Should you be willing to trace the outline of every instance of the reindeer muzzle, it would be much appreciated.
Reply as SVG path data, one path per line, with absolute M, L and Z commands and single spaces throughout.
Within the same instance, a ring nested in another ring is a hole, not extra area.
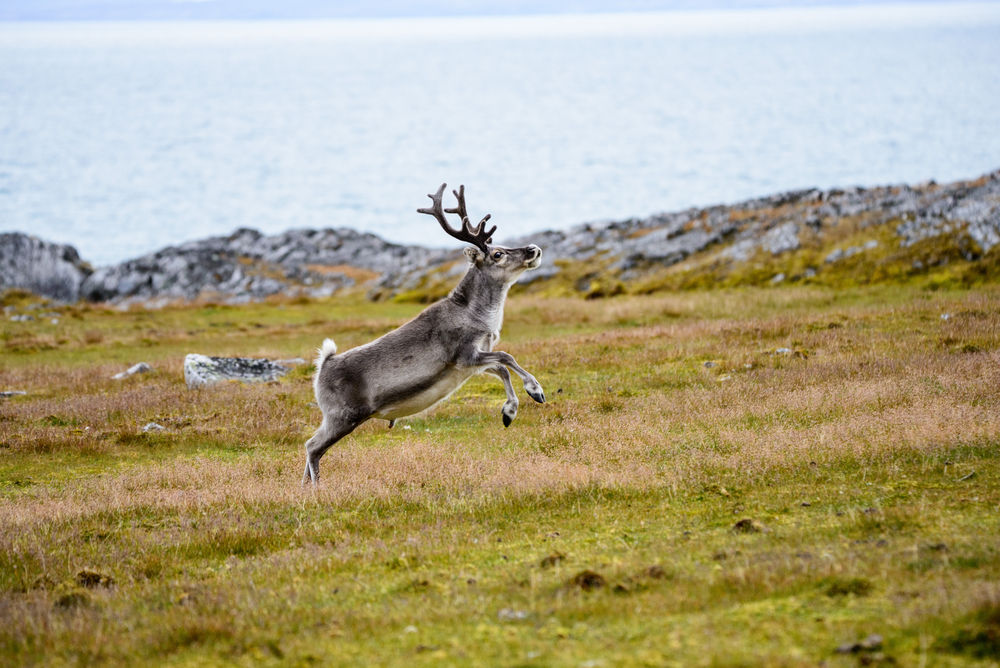
M 526 247 L 526 257 L 525 266 L 529 269 L 533 269 L 539 266 L 541 261 L 542 251 L 538 246 L 533 244 Z

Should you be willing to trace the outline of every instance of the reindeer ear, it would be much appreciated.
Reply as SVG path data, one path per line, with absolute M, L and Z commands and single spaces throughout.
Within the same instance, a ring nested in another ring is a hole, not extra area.
M 465 254 L 471 263 L 478 265 L 484 261 L 486 256 L 479 248 L 469 246 L 464 249 Z

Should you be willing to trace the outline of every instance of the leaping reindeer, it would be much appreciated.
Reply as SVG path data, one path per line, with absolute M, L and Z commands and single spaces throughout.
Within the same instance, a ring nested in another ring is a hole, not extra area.
M 491 245 L 495 225 L 484 233 L 489 214 L 475 228 L 470 224 L 464 198 L 464 186 L 453 192 L 458 202 L 457 208 L 442 210 L 442 198 L 446 183 L 431 198 L 434 205 L 417 211 L 434 216 L 446 233 L 473 246 L 465 249 L 470 265 L 462 280 L 445 298 L 424 310 L 416 318 L 374 341 L 337 355 L 334 340 L 326 339 L 318 352 L 314 385 L 316 398 L 323 415 L 323 423 L 305 445 L 307 455 L 303 483 L 319 481 L 319 460 L 332 445 L 371 418 L 387 419 L 391 429 L 396 419 L 422 412 L 449 396 L 472 376 L 486 372 L 501 378 L 507 395 L 501 412 L 505 428 L 514 420 L 519 406 L 508 368 L 520 377 L 529 396 L 537 402 L 545 403 L 544 391 L 537 380 L 504 351 L 492 352 L 500 336 L 504 305 L 509 288 L 525 270 L 539 267 L 542 250 L 534 245 L 514 249 Z M 460 231 L 450 227 L 444 212 L 458 214 L 463 224 Z

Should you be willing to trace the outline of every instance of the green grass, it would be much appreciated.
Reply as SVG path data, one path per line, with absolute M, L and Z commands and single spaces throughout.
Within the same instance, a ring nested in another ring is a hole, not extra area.
M 25 389 L 29 396 L 0 401 L 0 659 L 3 665 L 131 665 L 840 666 L 996 666 L 1000 611 L 1000 290 L 988 286 L 966 291 L 871 286 L 835 291 L 819 287 L 764 288 L 592 300 L 522 296 L 511 299 L 501 345 L 541 380 L 550 403 L 537 406 L 522 394 L 518 418 L 508 430 L 500 424 L 501 385 L 479 377 L 434 411 L 396 424 L 368 423 L 336 446 L 324 459 L 321 489 L 301 489 L 302 444 L 319 423 L 307 368 L 272 384 L 187 391 L 179 370 L 185 352 L 309 358 L 324 336 L 334 336 L 341 350 L 366 342 L 420 311 L 419 304 L 334 301 L 116 312 L 84 307 L 64 309 L 60 324 L 4 322 L 0 389 Z M 139 360 L 154 365 L 151 374 L 113 382 L 110 375 Z M 836 648 L 881 634 L 881 647 L 840 654 Z M 84 568 L 112 579 L 109 585 L 80 580 Z M 168 427 L 165 433 L 141 433 L 149 420 Z
M 902 247 L 896 229 L 903 221 L 899 219 L 875 224 L 871 213 L 839 219 L 835 225 L 819 230 L 799 229 L 800 248 L 775 255 L 759 249 L 749 259 L 738 261 L 724 255 L 732 241 L 723 241 L 668 267 L 656 262 L 623 271 L 612 267 L 612 259 L 601 254 L 585 260 L 556 260 L 561 271 L 551 279 L 515 287 L 513 293 L 565 297 L 604 298 L 627 294 L 655 294 L 667 291 L 694 291 L 758 287 L 772 289 L 794 285 L 838 290 L 850 295 L 867 286 L 900 286 L 909 294 L 915 289 L 927 291 L 969 289 L 997 283 L 1000 278 L 1000 247 L 985 252 L 965 233 L 945 234 Z M 408 301 L 430 301 L 446 293 L 445 283 L 429 281 L 399 298 Z M 825 261 L 832 251 L 864 246 L 865 242 L 877 242 L 875 247 L 830 263 Z M 781 211 L 772 211 L 770 218 L 782 219 Z

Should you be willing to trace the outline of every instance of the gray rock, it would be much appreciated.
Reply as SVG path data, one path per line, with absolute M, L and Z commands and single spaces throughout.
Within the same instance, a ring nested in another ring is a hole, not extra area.
M 732 259 L 739 262 L 743 262 L 749 259 L 759 246 L 756 241 L 750 234 L 745 237 L 738 240 L 730 246 L 722 251 L 722 256 Z
M 883 643 L 883 637 L 878 634 L 872 634 L 860 642 L 846 643 L 839 645 L 834 651 L 839 654 L 855 654 L 865 652 L 874 652 L 880 649 Z
M 150 422 L 142 428 L 142 432 L 146 433 L 153 432 L 161 432 L 166 430 L 166 428 L 159 424 L 154 422 Z
M 111 378 L 118 380 L 123 379 L 138 374 L 151 372 L 152 368 L 148 363 L 141 362 L 134 365 L 125 371 L 116 374 Z
M 185 357 L 184 368 L 185 381 L 188 387 L 193 388 L 208 386 L 227 381 L 252 382 L 269 382 L 284 376 L 290 367 L 265 359 L 212 357 L 198 354 L 189 354 Z
M 773 255 L 778 255 L 784 252 L 797 249 L 801 246 L 798 236 L 798 226 L 793 222 L 788 222 L 771 229 L 764 235 L 761 241 L 761 246 Z
M 46 242 L 29 235 L 14 232 L 0 234 L 0 291 L 11 288 L 20 288 L 41 296 L 62 302 L 72 303 L 78 301 L 80 294 L 80 286 L 92 269 L 81 260 L 77 251 L 71 246 Z
M 877 247 L 879 242 L 873 239 L 865 242 L 863 245 L 849 247 L 845 249 L 836 249 L 827 255 L 825 259 L 825 263 L 832 263 L 844 258 L 850 257 L 863 252 Z
M 24 391 L 0 391 L 0 397 L 4 398 L 8 398 L 16 396 L 24 396 L 28 393 Z
M 212 239 L 207 241 L 208 247 L 200 247 L 190 244 L 177 248 L 172 247 L 116 266 L 98 269 L 82 284 L 82 294 L 87 300 L 116 302 L 158 299 L 192 300 L 200 298 L 220 298 L 224 300 L 245 301 L 260 299 L 281 292 L 287 285 L 262 269 L 258 271 L 242 263 L 236 254 L 211 248 Z
M 279 293 L 323 297 L 354 284 L 354 279 L 337 269 L 369 271 L 374 276 L 406 276 L 431 265 L 439 266 L 442 259 L 455 255 L 458 251 L 436 250 L 391 244 L 371 234 L 363 234 L 350 229 L 291 230 L 278 235 L 266 236 L 252 229 L 241 229 L 226 237 L 214 237 L 171 247 L 115 266 L 98 269 L 82 285 L 83 296 L 92 301 L 131 302 L 158 299 L 176 300 L 219 299 L 232 303 L 257 300 Z

